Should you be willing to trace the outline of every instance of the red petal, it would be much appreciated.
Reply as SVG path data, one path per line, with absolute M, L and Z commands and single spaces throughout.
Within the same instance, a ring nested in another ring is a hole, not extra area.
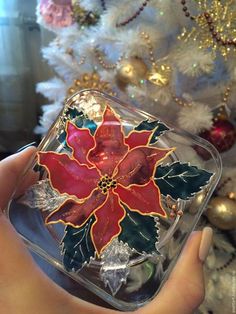
M 143 185 L 132 185 L 128 187 L 123 187 L 119 183 L 115 191 L 119 196 L 121 201 L 127 205 L 130 210 L 138 212 L 143 215 L 158 215 L 166 217 L 166 213 L 161 204 L 159 188 L 156 186 L 153 180 L 150 180 L 147 184 Z
M 116 170 L 115 179 L 120 183 L 125 186 L 132 184 L 138 184 L 142 185 L 148 182 L 153 175 L 157 163 L 161 161 L 169 155 L 174 149 L 164 149 L 148 147 L 141 146 L 133 149 L 129 152 L 127 154 L 118 166 Z
M 87 159 L 87 155 L 90 149 L 91 149 L 95 146 L 95 142 L 93 137 L 88 129 L 80 129 L 70 122 L 68 122 L 67 127 L 67 135 L 66 139 L 68 146 L 72 147 L 73 153 L 73 157 L 81 163 L 84 164 L 91 166 Z
M 66 154 L 60 154 L 52 152 L 39 152 L 39 163 L 47 169 L 51 183 L 54 189 L 58 190 L 58 192 L 62 194 L 64 193 L 75 196 L 80 199 L 87 198 L 91 193 L 97 186 L 100 175 L 96 168 L 88 168 L 88 166 L 79 164 L 76 160 L 72 159 Z
M 94 190 L 91 196 L 82 203 L 78 203 L 72 200 L 68 200 L 59 208 L 54 211 L 46 218 L 45 222 L 49 224 L 61 222 L 67 225 L 71 225 L 75 227 L 78 227 L 84 224 L 93 213 L 104 203 L 106 199 L 106 195 L 102 194 L 99 190 Z
M 130 149 L 134 148 L 138 146 L 144 146 L 148 144 L 149 142 L 150 136 L 152 135 L 153 131 L 137 131 L 133 130 L 127 137 L 126 136 L 125 143 L 128 144 Z
M 111 190 L 107 199 L 105 203 L 97 210 L 95 214 L 96 220 L 91 229 L 91 233 L 93 242 L 99 256 L 104 249 L 112 240 L 112 239 L 116 237 L 120 234 L 121 230 L 120 223 L 123 219 L 125 215 L 125 212 L 121 204 L 120 204 L 118 195 Z
M 103 116 L 103 121 L 96 131 L 94 136 L 95 138 L 96 144 L 95 148 L 90 151 L 88 156 L 88 160 L 93 164 L 100 170 L 102 174 L 107 174 L 110 176 L 112 175 L 113 171 L 116 166 L 126 153 L 128 149 L 127 145 L 124 142 L 124 136 L 121 125 L 120 121 L 115 115 L 111 108 L 107 106 Z

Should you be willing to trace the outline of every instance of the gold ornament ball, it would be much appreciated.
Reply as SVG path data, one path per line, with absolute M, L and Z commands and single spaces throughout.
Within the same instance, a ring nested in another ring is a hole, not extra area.
M 207 211 L 206 213 L 209 220 L 214 226 L 220 229 L 225 230 L 230 230 L 236 228 L 236 202 L 233 200 L 228 198 L 228 197 L 217 196 L 213 198 L 212 198 L 208 205 Z
M 206 191 L 202 191 L 198 193 L 193 200 L 189 207 L 189 212 L 190 214 L 194 214 L 198 212 L 200 207 L 201 205 L 202 207 L 203 202 L 205 199 L 206 195 Z
M 147 66 L 141 58 L 137 58 L 133 57 L 131 58 L 122 60 L 119 64 L 117 68 L 117 73 L 116 77 L 117 81 L 123 83 L 128 84 L 139 85 L 141 80 L 146 78 L 146 77 L 148 70 Z

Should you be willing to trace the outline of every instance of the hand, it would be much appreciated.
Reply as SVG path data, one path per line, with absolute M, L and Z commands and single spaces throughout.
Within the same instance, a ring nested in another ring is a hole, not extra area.
M 81 300 L 71 295 L 51 281 L 39 268 L 34 262 L 31 256 L 25 246 L 8 220 L 0 211 L 0 302 L 1 314 L 8 314 L 99 314 L 117 314 L 121 312 L 100 307 Z M 208 252 L 211 241 L 212 231 L 210 228 L 205 228 L 203 232 L 196 232 L 192 233 L 175 267 L 167 281 L 156 298 L 152 302 L 132 313 L 139 314 L 190 314 L 198 307 L 203 300 L 204 296 L 203 262 Z M 0 162 L 0 209 L 5 208 L 17 184 L 19 177 L 32 155 L 35 154 L 36 149 L 31 147 Z

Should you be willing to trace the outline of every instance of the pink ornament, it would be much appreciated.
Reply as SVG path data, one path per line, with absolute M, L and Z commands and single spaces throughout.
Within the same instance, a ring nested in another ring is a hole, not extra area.
M 57 27 L 66 27 L 72 25 L 74 22 L 73 16 L 72 5 L 71 0 L 41 0 L 39 6 L 40 15 L 41 15 L 45 23 L 52 26 Z

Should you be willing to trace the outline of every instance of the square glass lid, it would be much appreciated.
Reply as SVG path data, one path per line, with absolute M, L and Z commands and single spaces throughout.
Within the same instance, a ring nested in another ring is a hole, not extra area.
M 115 98 L 95 90 L 83 90 L 67 100 L 61 113 L 39 146 L 37 155 L 22 178 L 21 189 L 24 185 L 22 196 L 12 199 L 7 212 L 10 220 L 32 250 L 38 253 L 69 276 L 81 283 L 112 305 L 121 310 L 132 310 L 141 306 L 152 299 L 157 293 L 173 267 L 189 234 L 196 224 L 219 179 L 221 168 L 220 156 L 212 145 L 205 141 L 167 124 L 161 120 L 124 103 Z M 212 156 L 212 163 L 206 164 L 196 152 L 199 147 Z M 192 160 L 186 160 L 186 156 L 193 156 Z

